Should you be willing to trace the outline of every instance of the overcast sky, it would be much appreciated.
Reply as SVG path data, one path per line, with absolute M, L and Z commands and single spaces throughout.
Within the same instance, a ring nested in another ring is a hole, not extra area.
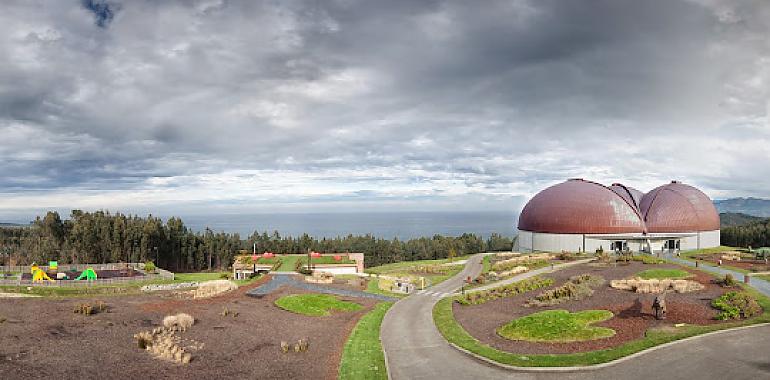
M 289 211 L 418 210 L 514 210 L 539 189 L 573 176 L 609 183 L 619 181 L 646 191 L 673 178 L 695 185 L 714 198 L 738 196 L 770 197 L 770 2 L 701 0 L 479 1 L 145 1 L 18 0 L 1 2 L 0 18 L 0 220 L 19 219 L 49 208 L 178 213 Z

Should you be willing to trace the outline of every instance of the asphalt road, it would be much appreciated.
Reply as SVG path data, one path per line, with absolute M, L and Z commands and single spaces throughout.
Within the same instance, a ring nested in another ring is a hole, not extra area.
M 432 320 L 432 309 L 439 299 L 459 289 L 467 276 L 475 277 L 481 270 L 482 255 L 476 255 L 470 259 L 461 273 L 426 292 L 413 295 L 399 301 L 389 310 L 384 319 L 381 330 L 381 337 L 387 360 L 391 378 L 395 380 L 408 379 L 601 379 L 706 379 L 733 380 L 770 378 L 770 325 L 741 330 L 725 332 L 678 343 L 602 369 L 578 372 L 544 373 L 510 371 L 475 359 L 451 347 L 439 333 Z

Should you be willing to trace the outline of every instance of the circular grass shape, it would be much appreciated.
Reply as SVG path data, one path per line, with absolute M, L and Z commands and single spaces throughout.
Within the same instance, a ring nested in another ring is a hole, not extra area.
M 678 269 L 650 269 L 639 272 L 635 276 L 645 279 L 682 279 L 687 278 L 693 276 L 692 274 L 686 271 Z
M 311 316 L 330 316 L 332 310 L 341 311 L 356 311 L 362 309 L 362 306 L 356 303 L 339 300 L 337 297 L 325 294 L 298 294 L 281 297 L 275 301 L 275 305 L 283 309 L 294 313 Z
M 548 310 L 535 313 L 516 319 L 497 329 L 497 333 L 506 339 L 548 343 L 564 343 L 593 340 L 611 337 L 615 335 L 615 331 L 609 328 L 591 326 L 589 325 L 607 320 L 613 317 L 613 313 L 606 310 L 588 310 L 571 313 L 566 310 Z

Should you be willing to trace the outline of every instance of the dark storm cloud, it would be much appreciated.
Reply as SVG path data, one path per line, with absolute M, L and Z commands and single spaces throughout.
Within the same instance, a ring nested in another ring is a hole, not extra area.
M 770 95 L 770 7 L 766 2 L 688 1 L 401 1 L 375 2 L 342 0 L 325 2 L 219 1 L 45 2 L 41 8 L 22 1 L 4 3 L 0 15 L 0 134 L 0 156 L 4 161 L 0 192 L 19 194 L 32 189 L 61 196 L 69 191 L 147 192 L 146 202 L 169 189 L 189 201 L 260 199 L 377 199 L 393 195 L 425 202 L 425 197 L 486 197 L 510 199 L 566 177 L 585 177 L 607 182 L 620 179 L 644 190 L 675 177 L 705 187 L 712 196 L 741 195 L 767 196 L 751 174 L 768 170 L 755 164 L 770 158 L 760 147 L 770 142 L 767 114 Z M 223 192 L 236 186 L 248 194 Z
M 120 8 L 120 6 L 103 0 L 82 0 L 82 5 L 87 9 L 93 13 L 96 25 L 102 28 L 106 28 L 113 19 L 116 13 Z

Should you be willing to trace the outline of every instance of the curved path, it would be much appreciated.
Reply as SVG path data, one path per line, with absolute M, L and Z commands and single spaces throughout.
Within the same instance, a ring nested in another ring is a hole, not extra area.
M 511 371 L 480 361 L 451 347 L 433 324 L 432 315 L 433 306 L 446 294 L 450 294 L 460 288 L 466 276 L 476 276 L 481 270 L 481 254 L 470 259 L 461 273 L 434 287 L 433 291 L 415 294 L 399 301 L 390 309 L 383 320 L 381 338 L 386 357 L 390 377 L 395 380 L 408 379 L 568 379 L 720 379 L 736 380 L 770 378 L 770 329 L 768 325 L 710 335 L 670 345 L 617 364 L 597 370 L 554 373 Z M 551 268 L 540 269 L 543 273 Z M 535 275 L 530 272 L 523 275 Z
M 344 296 L 366 298 L 371 298 L 380 301 L 396 301 L 397 298 L 360 291 L 346 289 L 304 282 L 297 279 L 296 274 L 284 273 L 273 273 L 270 281 L 253 289 L 249 290 L 245 295 L 260 298 L 275 291 L 282 286 L 288 286 L 307 290 L 315 292 Z

